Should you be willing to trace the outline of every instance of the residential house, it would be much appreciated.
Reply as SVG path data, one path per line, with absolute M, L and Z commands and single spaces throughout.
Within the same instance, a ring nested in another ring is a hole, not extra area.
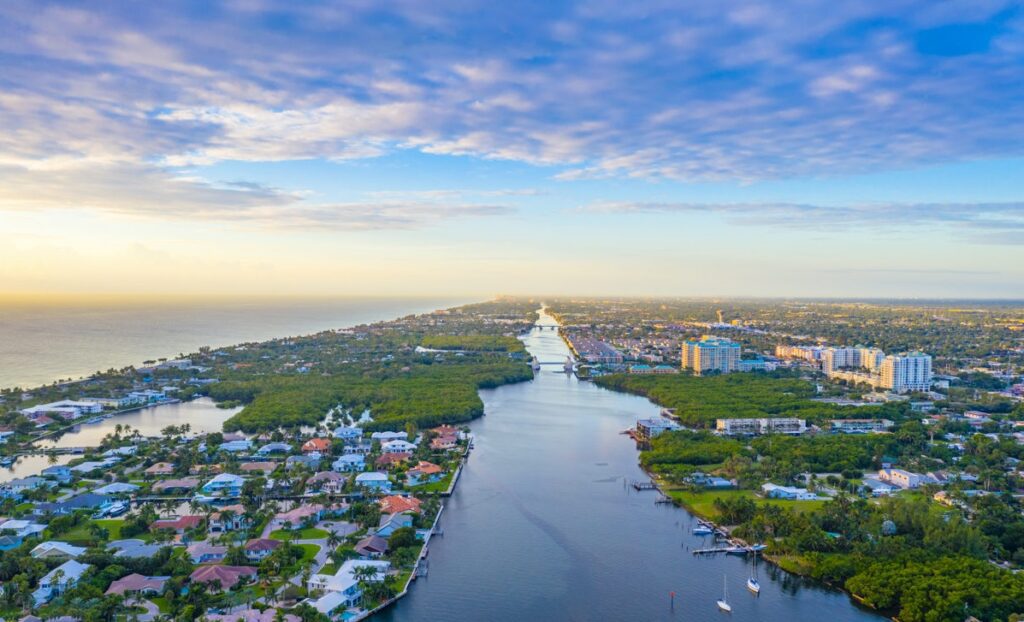
M 377 458 L 374 463 L 377 468 L 381 468 L 389 470 L 401 465 L 411 459 L 412 455 L 410 452 L 398 452 L 396 453 L 384 453 Z
M 415 451 L 418 445 L 399 439 L 382 442 L 381 448 L 383 453 L 397 453 L 408 452 L 410 453 Z
M 227 546 L 213 545 L 205 542 L 198 542 L 188 546 L 187 551 L 190 558 L 194 564 L 201 564 L 214 563 L 223 560 L 227 553 Z
M 365 455 L 370 453 L 374 450 L 371 444 L 363 443 L 358 443 L 354 444 L 348 444 L 343 447 L 343 454 L 361 454 Z
M 93 493 L 83 493 L 59 502 L 38 503 L 32 511 L 39 515 L 45 514 L 64 515 L 80 510 L 102 511 L 109 507 L 115 502 L 112 496 Z
M 354 484 L 358 487 L 364 487 L 373 491 L 386 493 L 391 491 L 391 483 L 386 474 L 378 472 L 365 472 L 356 476 Z
M 45 531 L 46 525 L 39 524 L 28 520 L 14 519 L 3 522 L 0 526 L 0 534 L 11 536 L 20 539 L 37 535 Z
M 335 471 L 326 471 L 315 474 L 306 481 L 308 490 L 320 491 L 333 494 L 337 494 L 343 492 L 345 484 L 348 478 Z
M 326 608 L 335 612 L 338 608 L 358 606 L 361 602 L 362 593 L 358 582 L 355 577 L 358 568 L 371 568 L 375 570 L 374 574 L 369 577 L 368 581 L 384 581 L 390 568 L 390 563 L 386 561 L 366 560 L 346 560 L 334 575 L 324 574 L 312 575 L 307 581 L 306 587 L 311 592 L 324 592 L 328 594 L 339 594 L 343 599 L 341 603 Z
M 359 442 L 363 435 L 363 429 L 356 427 L 340 427 L 334 430 L 333 435 L 335 438 L 340 439 L 347 443 Z
M 155 493 L 186 493 L 198 487 L 201 481 L 196 478 L 184 478 L 182 479 L 174 479 L 157 482 L 152 486 L 151 490 Z
M 204 522 L 204 517 L 197 515 L 187 515 L 172 519 L 163 519 L 154 521 L 150 526 L 150 531 L 166 530 L 170 530 L 178 534 L 183 534 L 186 530 L 198 528 Z
M 234 453 L 247 452 L 252 449 L 252 441 L 245 439 L 226 441 L 219 446 L 219 450 Z
M 816 494 L 805 489 L 786 486 L 781 486 L 770 483 L 764 483 L 761 488 L 766 498 L 771 498 L 793 500 L 816 500 L 821 499 Z
M 421 500 L 411 496 L 391 495 L 382 498 L 378 501 L 382 514 L 391 514 L 405 512 L 410 512 L 421 513 Z
M 244 478 L 230 473 L 223 473 L 216 476 L 208 482 L 202 488 L 203 492 L 209 494 L 217 494 L 230 497 L 238 496 L 241 492 L 242 487 L 244 483 Z
M 72 480 L 73 476 L 70 468 L 64 465 L 53 465 L 42 470 L 41 475 L 46 478 L 55 480 L 62 484 L 67 484 Z
M 396 432 L 388 431 L 383 431 L 381 432 L 375 432 L 371 434 L 371 439 L 380 441 L 382 444 L 389 441 L 396 440 L 408 440 L 408 434 L 403 431 Z
M 384 538 L 388 538 L 398 529 L 405 527 L 411 527 L 413 524 L 413 516 L 409 513 L 404 512 L 381 516 L 375 535 Z
M 30 554 L 33 558 L 42 559 L 74 559 L 85 553 L 87 549 L 59 541 L 46 541 L 38 545 L 31 550 Z
M 264 475 L 268 475 L 276 469 L 279 463 L 271 461 L 257 461 L 255 462 L 250 462 L 242 463 L 239 468 L 246 473 L 260 473 Z
M 310 469 L 311 470 L 316 470 L 320 463 L 322 456 L 316 453 L 310 453 L 312 454 L 296 455 L 289 456 L 286 460 L 286 466 L 289 468 L 300 465 Z
M 321 519 L 325 511 L 325 507 L 320 504 L 312 504 L 308 505 L 302 505 L 288 511 L 276 514 L 272 521 L 273 525 L 280 528 L 291 529 L 299 528 L 304 524 L 308 522 L 316 522 Z
M 274 454 L 287 454 L 291 452 L 291 447 L 289 444 L 281 442 L 273 442 L 264 445 L 257 450 L 257 455 L 262 456 L 268 456 Z
M 441 480 L 444 472 L 440 466 L 426 461 L 421 461 L 415 466 L 407 471 L 407 482 L 409 486 L 414 486 L 427 483 L 436 482 Z
M 84 574 L 91 566 L 74 560 L 68 560 L 42 577 L 39 582 L 38 588 L 33 594 L 34 602 L 37 607 L 47 603 L 53 598 L 76 586 L 78 582 Z
M 106 549 L 114 551 L 114 557 L 130 559 L 151 558 L 165 545 L 157 544 L 148 544 L 144 541 L 140 539 L 124 539 L 111 542 L 107 544 Z
M 114 594 L 121 595 L 144 594 L 151 595 L 158 595 L 164 592 L 166 584 L 170 577 L 166 576 L 145 576 L 137 573 L 133 573 L 112 582 L 104 594 L 109 595 Z
M 384 555 L 388 550 L 388 544 L 386 539 L 375 535 L 371 535 L 364 538 L 357 543 L 354 548 L 357 553 L 363 557 L 374 558 Z
M 268 557 L 271 553 L 281 547 L 283 543 L 277 540 L 262 538 L 249 540 L 244 546 L 245 556 L 252 562 L 257 563 Z
M 140 488 L 137 485 L 123 482 L 113 482 L 93 490 L 94 494 L 104 495 L 127 494 L 135 492 Z
M 225 591 L 229 590 L 240 582 L 254 577 L 258 571 L 255 567 L 243 566 L 213 565 L 203 565 L 192 572 L 189 578 L 191 583 L 200 584 L 209 584 L 213 587 Z
M 340 619 L 345 610 L 351 607 L 354 603 L 350 596 L 344 592 L 340 591 L 330 591 L 315 599 L 310 598 L 303 602 L 309 605 L 320 614 L 332 620 L 336 619 Z M 357 584 L 353 584 L 352 589 L 358 590 Z M 361 597 L 361 590 L 359 594 Z
M 331 443 L 328 439 L 320 438 L 314 438 L 307 441 L 302 445 L 301 450 L 304 453 L 316 452 L 322 454 L 327 454 L 331 447 Z
M 175 465 L 165 462 L 158 462 L 145 469 L 144 473 L 149 476 L 161 476 L 172 475 L 175 470 Z
M 281 610 L 272 607 L 262 611 L 255 609 L 245 609 L 226 614 L 216 614 L 208 613 L 202 618 L 211 622 L 302 622 L 301 618 L 295 615 L 286 613 L 282 614 Z
M 54 482 L 45 478 L 37 476 L 30 476 L 30 477 L 14 479 L 0 486 L 0 497 L 8 498 L 19 499 L 27 492 L 42 488 L 48 488 L 54 485 Z
M 337 458 L 332 464 L 332 470 L 340 472 L 359 472 L 365 470 L 365 457 L 361 454 L 345 454 Z
M 244 506 L 237 504 L 223 507 L 210 515 L 209 524 L 209 532 L 218 533 L 248 529 L 251 525 L 251 520 L 246 517 Z

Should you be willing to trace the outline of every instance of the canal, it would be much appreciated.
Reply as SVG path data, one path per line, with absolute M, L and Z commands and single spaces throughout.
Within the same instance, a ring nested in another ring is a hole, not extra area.
M 487 415 L 471 424 L 476 446 L 440 522 L 445 535 L 432 539 L 428 575 L 414 583 L 409 595 L 379 617 L 392 622 L 452 620 L 531 621 L 562 620 L 723 620 L 715 605 L 727 583 L 733 619 L 783 621 L 876 621 L 882 618 L 856 607 L 844 593 L 829 590 L 761 563 L 758 571 L 763 588 L 757 598 L 744 589 L 749 570 L 741 557 L 696 558 L 687 549 L 702 545 L 702 539 L 690 534 L 694 519 L 685 511 L 670 505 L 655 505 L 656 491 L 636 492 L 627 483 L 647 478 L 638 466 L 635 444 L 620 433 L 640 418 L 658 415 L 659 409 L 646 399 L 608 391 L 561 373 L 561 366 L 545 366 L 533 381 L 481 392 Z M 526 347 L 542 361 L 563 361 L 569 352 L 556 331 L 534 329 L 526 338 Z M 538 324 L 549 326 L 555 321 L 543 314 Z

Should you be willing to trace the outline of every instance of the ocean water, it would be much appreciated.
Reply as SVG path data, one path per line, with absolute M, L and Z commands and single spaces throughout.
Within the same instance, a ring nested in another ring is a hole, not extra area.
M 0 299 L 0 387 L 32 387 L 62 379 L 83 377 L 99 370 L 139 364 L 145 360 L 192 352 L 203 346 L 219 347 L 245 342 L 300 335 L 425 312 L 472 302 L 465 299 L 443 298 L 390 298 L 378 297 L 310 298 L 283 297 L 276 298 L 105 299 Z

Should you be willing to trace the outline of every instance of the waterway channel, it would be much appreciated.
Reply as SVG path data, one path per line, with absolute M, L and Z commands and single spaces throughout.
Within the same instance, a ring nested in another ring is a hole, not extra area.
M 760 563 L 761 595 L 756 597 L 744 588 L 750 568 L 741 557 L 695 558 L 689 550 L 705 543 L 690 533 L 694 519 L 679 507 L 655 504 L 656 491 L 635 492 L 628 483 L 648 479 L 638 466 L 635 443 L 619 433 L 639 419 L 658 415 L 659 408 L 644 398 L 611 392 L 561 372 L 561 365 L 545 365 L 533 381 L 481 392 L 487 415 L 471 424 L 476 446 L 440 522 L 445 534 L 431 541 L 428 575 L 414 583 L 409 595 L 379 617 L 392 622 L 455 620 L 489 621 L 604 620 L 724 620 L 715 603 L 727 583 L 732 620 L 801 621 L 876 621 L 882 618 L 858 607 L 845 595 Z M 542 361 L 563 362 L 569 353 L 556 331 L 535 327 L 524 340 L 529 351 Z M 552 326 L 554 319 L 542 313 L 539 326 Z

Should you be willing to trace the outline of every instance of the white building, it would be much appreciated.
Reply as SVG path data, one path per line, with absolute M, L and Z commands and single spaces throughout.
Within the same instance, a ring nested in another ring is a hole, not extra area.
M 928 481 L 927 476 L 898 469 L 883 469 L 879 471 L 879 479 L 892 485 L 904 489 L 916 489 Z
M 932 356 L 917 352 L 904 355 L 896 356 L 892 355 L 885 357 L 880 366 L 881 386 L 898 393 L 913 391 L 926 391 L 930 389 L 932 378 Z
M 48 573 L 40 579 L 38 588 L 33 594 L 36 607 L 48 602 L 54 597 L 74 587 L 82 576 L 91 566 L 74 560 L 69 560 Z
M 766 498 L 772 498 L 792 500 L 817 500 L 822 498 L 817 495 L 805 489 L 785 486 L 781 486 L 770 483 L 766 483 L 762 485 L 762 490 Z
M 893 421 L 885 419 L 837 419 L 831 421 L 831 428 L 832 432 L 851 434 L 858 434 L 882 432 L 892 428 L 894 424 Z
M 735 419 L 716 419 L 716 431 L 725 435 L 757 435 L 773 433 L 797 435 L 806 432 L 806 421 L 796 418 L 739 418 Z

